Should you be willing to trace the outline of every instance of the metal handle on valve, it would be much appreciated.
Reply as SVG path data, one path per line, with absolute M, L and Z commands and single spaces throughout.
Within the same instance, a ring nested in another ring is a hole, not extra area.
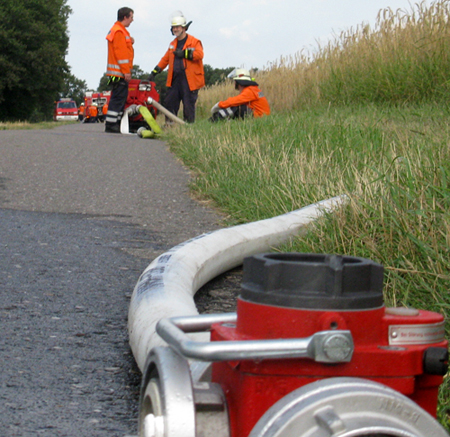
M 198 342 L 189 338 L 185 333 L 201 332 L 209 330 L 214 323 L 235 323 L 237 319 L 236 313 L 205 315 L 164 319 L 159 321 L 156 328 L 157 333 L 170 345 L 182 355 L 188 358 L 204 361 L 222 361 L 303 358 L 308 358 L 318 362 L 329 363 L 350 362 L 354 348 L 352 336 L 350 331 L 340 330 L 320 331 L 307 338 L 237 341 Z

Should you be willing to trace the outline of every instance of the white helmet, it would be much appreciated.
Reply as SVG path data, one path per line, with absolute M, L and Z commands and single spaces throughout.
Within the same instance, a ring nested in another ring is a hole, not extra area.
M 171 27 L 178 26 L 186 27 L 187 23 L 186 19 L 181 11 L 177 11 L 173 13 L 171 19 Z
M 249 71 L 245 69 L 241 68 L 237 68 L 239 69 L 234 69 L 227 77 L 236 81 L 238 80 L 247 81 L 252 81 L 252 79 Z

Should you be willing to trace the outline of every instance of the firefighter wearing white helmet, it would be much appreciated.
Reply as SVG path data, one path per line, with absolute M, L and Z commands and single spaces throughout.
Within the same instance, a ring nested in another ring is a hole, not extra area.
M 79 121 L 83 121 L 85 114 L 85 106 L 84 102 L 81 102 L 79 107 L 78 110 L 78 119 Z
M 188 28 L 191 23 L 191 21 L 188 25 L 184 16 L 180 11 L 177 11 L 172 18 L 171 23 L 171 30 L 172 34 L 174 34 L 172 28 L 176 26 L 181 26 L 186 28 L 187 27 Z
M 195 122 L 195 107 L 198 96 L 198 90 L 205 85 L 203 62 L 204 51 L 201 41 L 186 33 L 192 22 L 187 23 L 186 19 L 181 11 L 177 11 L 172 15 L 171 22 L 171 31 L 175 38 L 170 44 L 168 50 L 153 70 L 149 77 L 149 81 L 154 81 L 154 77 L 168 66 L 168 75 L 166 84 L 167 88 L 167 92 L 164 102 L 164 106 L 173 114 L 177 115 L 180 107 L 180 103 L 183 102 L 183 117 L 186 122 L 191 123 Z M 170 121 L 166 117 L 166 123 Z
M 211 110 L 212 116 L 209 121 L 215 121 L 227 119 L 243 118 L 250 115 L 256 118 L 261 116 L 270 115 L 270 107 L 266 98 L 256 82 L 251 76 L 250 71 L 240 68 L 232 71 L 227 77 L 234 81 L 235 89 L 239 91 L 239 95 L 227 99 L 219 102 L 214 105 Z
M 236 80 L 241 80 L 252 81 L 252 79 L 249 71 L 245 69 L 241 68 L 237 69 L 235 69 L 226 77 L 233 79 L 237 84 Z

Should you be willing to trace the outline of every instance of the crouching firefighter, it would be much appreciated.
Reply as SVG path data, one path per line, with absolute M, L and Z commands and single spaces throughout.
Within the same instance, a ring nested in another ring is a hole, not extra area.
M 209 120 L 213 122 L 226 119 L 230 119 L 243 118 L 247 116 L 260 117 L 270 114 L 270 106 L 259 87 L 258 83 L 252 79 L 248 70 L 242 69 L 235 69 L 227 76 L 235 82 L 235 89 L 240 92 L 238 95 L 219 102 L 214 105 L 211 110 L 212 117 Z
M 105 119 L 105 132 L 116 133 L 120 133 L 120 120 L 123 113 L 128 94 L 128 83 L 131 79 L 131 73 L 133 64 L 134 52 L 133 45 L 134 41 L 127 29 L 132 22 L 134 17 L 134 13 L 132 9 L 125 7 L 118 10 L 117 16 L 117 20 L 109 32 L 106 38 L 108 42 L 108 62 L 106 75 L 110 77 L 108 84 L 113 87 L 107 113 Z

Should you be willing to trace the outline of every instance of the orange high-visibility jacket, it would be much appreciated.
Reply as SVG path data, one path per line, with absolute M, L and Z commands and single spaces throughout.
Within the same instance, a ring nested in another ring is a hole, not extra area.
M 89 113 L 90 117 L 97 117 L 98 113 L 98 108 L 95 106 L 90 106 L 89 109 Z
M 183 59 L 188 84 L 191 91 L 197 90 L 205 86 L 204 70 L 203 65 L 203 58 L 204 54 L 201 41 L 188 34 L 183 49 L 194 48 L 192 60 Z M 173 52 L 177 47 L 178 40 L 176 39 L 171 42 L 167 51 L 158 64 L 162 71 L 169 65 L 167 81 L 166 86 L 169 87 L 172 85 L 173 73 L 173 67 L 175 56 Z
M 219 102 L 219 107 L 223 109 L 230 107 L 245 105 L 249 106 L 252 109 L 254 117 L 260 117 L 270 114 L 270 107 L 268 102 L 266 98 L 258 87 L 250 85 L 244 88 L 240 94 L 234 97 L 230 97 L 224 101 Z
M 124 77 L 125 74 L 131 73 L 133 64 L 134 52 L 132 39 L 126 28 L 118 20 L 110 30 L 106 38 L 108 41 L 108 57 L 107 70 L 106 75 L 111 76 Z

